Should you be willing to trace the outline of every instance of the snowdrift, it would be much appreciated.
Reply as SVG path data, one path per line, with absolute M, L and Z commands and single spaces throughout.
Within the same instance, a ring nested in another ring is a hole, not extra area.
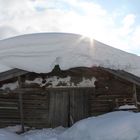
M 39 33 L 37 34 L 31 34 L 19 36 L 3 40 L 0 41 L 0 72 L 8 69 L 17 68 L 33 72 L 42 73 L 46 73 L 52 71 L 55 65 L 59 65 L 62 70 L 65 70 L 70 68 L 79 67 L 88 67 L 99 66 L 114 69 L 119 69 L 124 70 L 133 74 L 140 76 L 140 57 L 111 47 L 99 42 L 80 35 L 75 34 L 63 33 Z
M 112 112 L 114 113 L 110 113 L 97 117 L 93 117 L 80 121 L 74 125 L 66 131 L 60 136 L 59 135 L 58 140 L 140 140 L 140 113 L 124 112 Z
M 9 131 L 8 131 L 1 129 L 0 130 L 0 140 L 25 140 L 24 137 L 18 135 Z
M 96 117 L 91 117 L 80 121 L 75 124 L 70 128 L 67 129 L 60 127 L 53 129 L 51 128 L 39 130 L 29 130 L 31 131 L 25 133 L 20 136 L 17 135 L 12 132 L 7 131 L 7 129 L 1 129 L 0 132 L 0 140 L 140 140 L 140 113 L 136 113 L 124 111 L 117 111 L 119 112 L 114 112 L 103 115 Z

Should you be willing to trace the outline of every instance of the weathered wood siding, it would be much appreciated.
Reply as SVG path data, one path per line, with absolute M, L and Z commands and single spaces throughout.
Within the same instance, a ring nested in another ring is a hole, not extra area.
M 59 73 L 40 74 L 30 73 L 26 74 L 21 77 L 22 82 L 21 87 L 10 91 L 6 89 L 0 91 L 0 127 L 2 127 L 11 125 L 20 124 L 20 120 L 19 101 L 19 92 L 22 92 L 23 106 L 23 112 L 24 124 L 28 126 L 36 127 L 40 128 L 45 127 L 55 127 L 61 125 L 65 126 L 69 126 L 76 122 L 76 121 L 80 120 L 89 116 L 94 116 L 102 114 L 113 111 L 119 106 L 127 104 L 135 104 L 134 94 L 133 89 L 133 84 L 99 68 L 87 69 L 82 69 L 78 68 L 76 69 L 72 69 L 68 71 L 58 72 Z M 94 77 L 97 79 L 95 83 L 95 87 L 66 87 L 62 87 L 48 88 L 47 86 L 41 87 L 36 83 L 29 84 L 25 84 L 25 80 L 33 80 L 38 77 L 44 78 L 53 76 L 55 75 L 63 77 L 70 76 L 73 82 L 78 83 L 83 77 L 88 78 Z M 1 86 L 6 83 L 15 82 L 17 78 L 1 82 Z M 137 100 L 140 101 L 140 89 L 137 85 Z M 7 92 L 9 94 L 3 94 Z
M 95 72 L 95 77 L 97 78 L 97 82 L 95 84 L 95 94 L 92 94 L 92 96 L 90 99 L 91 108 L 90 106 L 91 111 L 91 115 L 98 115 L 113 111 L 119 106 L 121 106 L 127 104 L 132 105 L 130 104 L 135 104 L 133 90 L 133 84 L 129 82 L 119 78 L 107 72 L 100 70 L 96 71 Z
M 67 127 L 80 120 L 89 116 L 88 96 L 87 95 L 91 94 L 93 90 L 93 88 L 58 88 L 51 89 L 51 88 L 43 90 L 39 89 L 37 89 L 33 90 L 32 88 L 25 91 L 27 92 L 25 92 L 19 89 L 14 91 L 17 93 L 4 94 L 0 94 L 0 115 L 1 113 L 0 120 L 0 127 L 4 127 L 6 126 L 20 124 L 21 122 L 19 106 L 18 92 L 22 92 L 23 111 L 24 125 L 27 126 L 35 127 L 39 128 L 46 127 L 56 127 L 61 125 L 62 126 Z
M 20 120 L 19 117 L 20 119 L 19 109 L 18 94 L 14 93 L 10 94 L 0 94 L 0 127 L 3 127 L 13 125 L 20 124 Z
M 48 111 L 49 101 L 48 94 L 47 92 L 43 92 L 39 90 L 37 91 L 32 90 L 24 93 L 22 93 L 23 106 L 23 110 L 24 124 L 28 126 L 37 127 L 47 127 L 48 125 Z M 8 94 L 0 94 L 0 127 L 8 126 L 12 125 L 21 124 L 20 112 L 19 105 L 19 97 L 18 93 L 12 93 Z
M 47 91 L 43 91 L 38 89 L 39 90 L 35 90 L 27 91 L 22 94 L 23 104 L 23 109 L 24 123 L 25 125 L 35 127 L 48 127 L 48 122 L 49 116 L 48 111 L 49 113 L 49 93 Z
M 90 107 L 89 100 L 92 95 L 94 95 L 94 88 L 76 88 L 74 89 L 73 89 L 69 91 L 70 101 L 70 116 L 72 120 L 70 120 L 70 124 L 71 126 L 73 122 L 74 123 L 82 119 L 86 118 L 90 116 Z
M 69 116 L 68 118 L 69 110 L 69 99 L 68 90 L 64 89 L 52 89 L 54 90 L 49 90 L 50 99 L 49 110 L 49 127 L 53 127 L 62 126 L 67 127 L 69 122 Z
M 49 118 L 47 122 L 47 126 L 49 127 L 53 127 L 62 126 L 66 127 L 70 126 L 74 123 L 82 119 L 89 117 L 89 103 L 88 101 L 90 97 L 90 95 L 94 93 L 94 88 L 52 88 L 45 89 L 49 95 L 49 109 L 48 114 Z

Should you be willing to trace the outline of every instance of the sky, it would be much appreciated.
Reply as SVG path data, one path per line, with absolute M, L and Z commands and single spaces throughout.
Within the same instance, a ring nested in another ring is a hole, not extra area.
M 140 10 L 139 6 L 140 4 L 140 0 L 0 0 L 0 39 L 4 39 L 6 38 L 24 34 L 32 33 L 45 32 L 66 32 L 79 34 L 93 38 L 106 44 L 128 52 L 133 53 L 140 55 L 140 38 L 139 40 L 140 34 Z

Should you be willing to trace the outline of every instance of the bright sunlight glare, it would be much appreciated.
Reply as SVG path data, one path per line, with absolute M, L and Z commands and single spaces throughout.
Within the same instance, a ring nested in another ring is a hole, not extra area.
M 72 22 L 73 21 L 74 21 L 71 25 L 68 30 L 68 32 L 80 34 L 84 36 L 91 38 L 89 39 L 94 39 L 99 38 L 100 34 L 100 31 L 98 31 L 102 28 L 100 24 L 100 20 L 91 19 L 93 18 L 89 16 L 85 17 L 84 18 L 85 20 L 83 21 L 83 16 L 79 17 L 80 16 L 76 17 L 75 17 L 71 15 Z

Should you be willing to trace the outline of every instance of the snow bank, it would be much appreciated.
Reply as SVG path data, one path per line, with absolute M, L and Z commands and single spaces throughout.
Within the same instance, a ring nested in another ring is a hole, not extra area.
M 140 113 L 136 113 L 124 111 L 116 111 L 118 112 L 114 112 L 99 116 L 95 117 L 91 117 L 80 121 L 75 124 L 70 128 L 66 130 L 60 127 L 61 128 L 55 129 L 51 129 L 33 130 L 28 132 L 22 135 L 27 139 L 25 140 L 140 140 Z
M 23 134 L 22 136 L 25 136 L 23 137 L 27 140 L 56 140 L 58 136 L 66 130 L 66 129 L 62 127 L 58 127 L 54 129 L 51 128 L 39 130 L 32 130 Z
M 25 140 L 23 137 L 9 131 L 8 131 L 1 129 L 0 130 L 0 140 Z
M 140 60 L 139 56 L 134 55 L 111 47 L 94 40 L 91 41 L 90 39 L 79 35 L 74 34 L 62 33 L 40 33 L 38 34 L 33 34 L 20 36 L 7 39 L 0 41 L 0 64 L 3 64 L 9 68 L 17 68 L 29 71 L 40 73 L 46 73 L 52 71 L 55 65 L 59 65 L 61 69 L 65 70 L 71 68 L 83 66 L 84 67 L 100 66 L 115 69 L 121 69 L 129 72 L 138 76 L 140 76 Z
M 57 140 L 140 140 L 140 113 L 125 112 L 119 111 L 121 112 L 116 112 L 110 113 L 97 117 L 93 117 L 80 121 L 74 125 L 57 138 L 59 139 Z
M 21 132 L 22 128 L 21 130 L 22 126 L 20 125 L 17 125 L 13 126 L 9 126 L 4 128 L 4 130 L 5 130 L 12 132 L 16 132 L 14 133 L 18 132 Z
M 121 106 L 120 105 L 118 109 L 136 109 L 138 108 L 134 105 L 126 105 L 128 104 Z
M 22 126 L 20 125 L 16 125 L 14 126 L 10 126 L 3 128 L 4 130 L 16 133 L 21 133 L 22 129 Z M 31 127 L 26 126 L 24 126 L 24 130 L 26 131 Z
M 26 132 L 20 136 L 17 135 L 11 132 L 10 132 L 0 129 L 0 140 L 140 140 L 140 113 L 136 113 L 125 111 L 117 111 L 115 112 L 114 112 L 99 116 L 95 117 L 91 117 L 80 121 L 75 124 L 70 128 L 66 129 L 62 127 L 60 127 L 53 129 L 52 128 L 37 130 L 31 130 L 28 132 Z

